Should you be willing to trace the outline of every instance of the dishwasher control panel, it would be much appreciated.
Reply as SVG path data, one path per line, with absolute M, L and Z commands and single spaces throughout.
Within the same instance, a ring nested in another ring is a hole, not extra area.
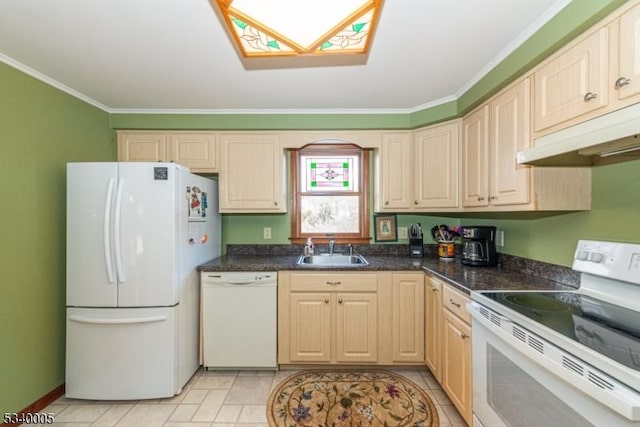
M 203 274 L 203 283 L 214 283 L 237 284 L 242 284 L 273 283 L 277 282 L 277 272 L 208 272 Z

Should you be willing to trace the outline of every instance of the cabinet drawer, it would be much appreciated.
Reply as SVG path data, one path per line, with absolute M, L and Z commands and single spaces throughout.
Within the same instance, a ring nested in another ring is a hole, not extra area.
M 292 273 L 290 276 L 290 291 L 320 291 L 324 292 L 328 291 L 347 292 L 351 291 L 358 292 L 364 291 L 373 292 L 377 292 L 377 275 L 369 273 Z
M 443 307 L 445 307 L 450 311 L 461 319 L 468 324 L 471 324 L 471 318 L 469 313 L 466 308 L 466 304 L 471 300 L 467 296 L 458 291 L 455 290 L 449 286 L 443 286 Z

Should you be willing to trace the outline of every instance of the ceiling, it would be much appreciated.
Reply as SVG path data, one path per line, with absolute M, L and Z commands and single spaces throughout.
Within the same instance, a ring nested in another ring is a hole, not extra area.
M 243 112 L 413 112 L 455 99 L 461 95 L 565 6 L 571 0 L 439 0 L 385 0 L 366 64 L 359 65 L 258 69 L 245 69 L 221 22 L 208 0 L 62 0 L 2 0 L 0 19 L 0 60 L 26 72 L 109 112 L 208 112 L 212 113 Z

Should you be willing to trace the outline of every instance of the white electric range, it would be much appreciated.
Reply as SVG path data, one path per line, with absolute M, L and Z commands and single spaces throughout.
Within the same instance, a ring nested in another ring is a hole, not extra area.
M 473 396 L 474 426 L 496 427 L 509 426 L 535 427 L 564 426 L 640 426 L 640 245 L 611 242 L 580 240 L 574 255 L 573 269 L 581 273 L 580 287 L 574 291 L 522 291 L 472 292 L 468 310 L 472 313 L 473 348 Z

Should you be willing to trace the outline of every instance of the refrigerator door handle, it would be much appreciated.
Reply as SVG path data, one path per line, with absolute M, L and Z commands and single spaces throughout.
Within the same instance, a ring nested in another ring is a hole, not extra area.
M 112 261 L 111 256 L 112 251 L 111 246 L 111 238 L 110 234 L 111 226 L 111 212 L 114 182 L 114 178 L 110 178 L 105 202 L 103 234 L 103 238 L 105 259 L 105 263 L 107 271 L 107 275 L 109 283 L 113 283 L 114 282 Z
M 167 321 L 167 315 L 158 316 L 154 316 L 134 318 L 93 318 L 84 316 L 76 315 L 71 315 L 68 320 L 79 323 L 94 324 L 110 325 L 133 324 L 137 324 L 158 322 Z
M 124 179 L 120 179 L 116 196 L 115 217 L 114 223 L 115 227 L 115 244 L 116 266 L 119 282 L 126 282 L 126 277 L 122 260 L 121 239 L 122 204 L 124 188 Z

